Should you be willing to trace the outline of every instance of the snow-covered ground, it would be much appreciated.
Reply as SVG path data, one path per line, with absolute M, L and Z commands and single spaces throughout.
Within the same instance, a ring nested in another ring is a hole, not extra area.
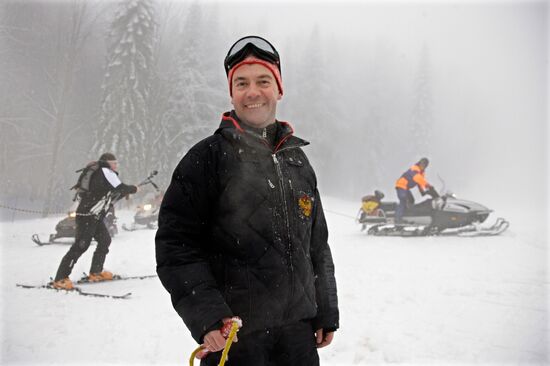
M 476 364 L 544 365 L 549 363 L 548 272 L 548 240 L 544 225 L 532 225 L 514 211 L 497 213 L 511 220 L 511 228 L 499 237 L 467 238 L 392 238 L 370 237 L 360 232 L 353 219 L 360 203 L 325 198 L 324 204 L 330 231 L 330 240 L 336 265 L 342 325 L 331 346 L 320 350 L 323 366 L 397 363 L 409 365 Z M 129 300 L 93 298 L 47 290 L 18 289 L 14 283 L 42 284 L 54 275 L 60 260 L 69 247 L 63 244 L 39 247 L 29 240 L 32 233 L 50 234 L 60 217 L 51 218 L 1 223 L 1 330 L 2 350 L 0 363 L 4 365 L 75 364 L 81 365 L 132 364 L 157 364 L 184 365 L 196 345 L 171 305 L 169 297 L 157 278 L 88 285 L 85 290 L 116 294 L 133 292 Z M 114 238 L 105 268 L 124 275 L 155 274 L 154 231 L 141 230 L 132 232 L 122 231 Z M 75 280 L 89 269 L 93 246 L 75 266 L 72 276 Z M 119 224 L 132 222 L 132 211 L 118 211 Z

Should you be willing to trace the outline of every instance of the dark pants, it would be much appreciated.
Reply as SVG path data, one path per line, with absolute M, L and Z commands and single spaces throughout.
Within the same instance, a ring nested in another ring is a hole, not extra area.
M 109 247 L 111 242 L 111 238 L 108 230 L 103 220 L 98 220 L 90 216 L 76 216 L 76 229 L 75 242 L 66 254 L 62 259 L 55 278 L 55 282 L 69 276 L 74 266 L 82 254 L 88 249 L 93 238 L 97 241 L 97 246 L 92 259 L 90 273 L 98 273 L 102 271 L 106 256 L 109 251 Z
M 319 361 L 313 329 L 310 322 L 302 321 L 290 325 L 258 331 L 244 335 L 238 337 L 238 342 L 233 344 L 230 349 L 227 361 L 225 365 L 230 366 L 319 366 Z M 201 366 L 217 366 L 221 357 L 222 351 L 211 354 L 201 361 Z
M 395 223 L 399 224 L 403 222 L 403 218 L 405 210 L 413 205 L 415 201 L 413 196 L 410 190 L 400 189 L 402 188 L 396 188 L 397 195 L 399 200 L 399 203 L 396 209 L 395 216 Z

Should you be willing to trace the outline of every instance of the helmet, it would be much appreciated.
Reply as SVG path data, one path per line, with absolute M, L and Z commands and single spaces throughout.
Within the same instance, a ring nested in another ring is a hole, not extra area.
M 424 157 L 420 159 L 417 164 L 420 164 L 424 166 L 425 167 L 427 167 L 429 164 L 429 159 L 425 157 Z

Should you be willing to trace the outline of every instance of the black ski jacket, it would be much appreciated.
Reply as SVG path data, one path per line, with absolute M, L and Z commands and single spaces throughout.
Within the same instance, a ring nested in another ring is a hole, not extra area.
M 109 192 L 119 193 L 121 196 L 136 193 L 137 187 L 133 185 L 128 185 L 121 182 L 116 188 L 108 180 L 103 172 L 103 168 L 107 169 L 118 176 L 118 172 L 112 170 L 107 162 L 99 161 L 99 168 L 91 175 L 90 180 L 89 191 L 80 194 L 81 199 L 77 209 L 77 213 L 87 214 L 93 206 Z
M 175 169 L 161 206 L 156 241 L 157 272 L 162 283 L 171 295 L 173 305 L 199 344 L 207 332 L 217 327 L 222 318 L 235 315 L 243 318 L 243 327 L 240 334 L 310 319 L 315 329 L 335 330 L 340 326 L 333 261 L 327 239 L 327 228 L 314 172 L 301 148 L 309 143 L 292 135 L 292 128 L 286 122 L 279 122 L 276 148 L 272 150 L 262 138 L 242 129 L 234 112 L 224 114 L 219 129 L 212 135 L 191 148 Z

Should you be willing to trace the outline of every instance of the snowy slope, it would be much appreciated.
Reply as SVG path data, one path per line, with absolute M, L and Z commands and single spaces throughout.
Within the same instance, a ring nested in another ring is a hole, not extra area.
M 330 231 L 330 240 L 336 265 L 342 325 L 330 347 L 320 350 L 323 365 L 366 365 L 396 363 L 409 365 L 432 364 L 548 364 L 548 305 L 547 238 L 544 230 L 499 211 L 511 221 L 511 228 L 499 237 L 469 238 L 391 238 L 369 237 L 360 232 L 353 219 L 359 204 L 326 198 L 324 202 Z M 1 223 L 1 307 L 2 343 L 1 364 L 90 364 L 160 364 L 183 365 L 196 345 L 172 307 L 167 293 L 156 278 L 90 285 L 85 290 L 118 294 L 133 292 L 130 300 L 91 298 L 45 290 L 16 289 L 15 283 L 45 283 L 54 275 L 61 258 L 68 249 L 67 245 L 37 246 L 29 240 L 32 233 L 50 234 L 60 217 Z M 149 230 L 122 232 L 114 238 L 105 268 L 124 275 L 155 274 L 154 232 Z M 74 280 L 89 269 L 93 246 L 78 262 L 72 275 Z M 132 221 L 132 212 L 119 211 L 119 224 Z

